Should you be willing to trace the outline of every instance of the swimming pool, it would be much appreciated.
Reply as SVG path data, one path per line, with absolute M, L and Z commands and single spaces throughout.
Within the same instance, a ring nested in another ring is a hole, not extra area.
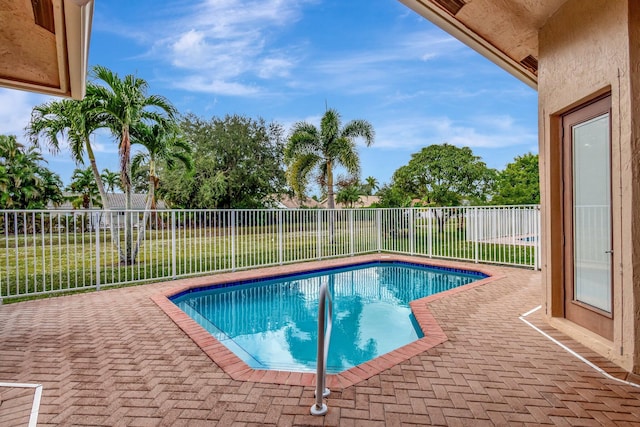
M 317 332 L 318 290 L 323 281 L 327 281 L 334 301 L 334 320 L 327 368 L 329 373 L 338 373 L 401 347 L 420 338 L 422 333 L 412 316 L 409 306 L 410 301 L 470 283 L 488 277 L 482 273 L 435 267 L 430 267 L 398 261 L 392 262 L 374 262 L 273 278 L 223 284 L 208 288 L 189 289 L 169 298 L 180 308 L 242 360 L 251 368 L 308 372 L 315 371 Z

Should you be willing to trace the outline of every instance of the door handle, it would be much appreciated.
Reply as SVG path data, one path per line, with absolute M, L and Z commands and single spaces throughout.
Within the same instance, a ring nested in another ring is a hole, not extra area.
M 613 250 L 608 250 L 604 251 L 604 253 L 611 254 L 613 254 Z

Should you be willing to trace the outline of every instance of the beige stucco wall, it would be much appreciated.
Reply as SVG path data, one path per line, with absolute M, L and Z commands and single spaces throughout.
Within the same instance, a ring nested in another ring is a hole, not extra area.
M 640 194 L 640 149 L 640 1 L 630 1 L 628 26 L 629 30 L 630 73 L 631 121 L 630 150 L 633 154 L 632 161 L 633 172 L 632 193 L 630 197 L 632 202 L 630 207 L 631 213 L 632 231 L 631 235 L 638 247 L 640 239 Z M 640 250 L 636 249 L 632 258 L 633 268 L 632 282 L 633 286 L 633 310 L 630 316 L 634 320 L 633 334 L 635 338 L 634 361 L 635 371 L 640 373 Z
M 640 204 L 636 201 L 640 195 L 640 79 L 639 12 L 636 0 L 569 0 L 548 20 L 539 33 L 539 124 L 544 246 L 542 253 L 543 277 L 543 307 L 550 323 L 627 369 L 640 373 L 640 302 Z M 559 115 L 610 89 L 612 105 L 612 180 L 613 240 L 614 338 L 611 342 L 563 319 L 562 283 L 561 158 L 560 124 Z

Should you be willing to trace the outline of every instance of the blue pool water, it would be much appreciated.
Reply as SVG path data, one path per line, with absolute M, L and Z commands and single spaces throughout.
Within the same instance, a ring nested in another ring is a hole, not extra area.
M 297 371 L 316 371 L 318 296 L 320 284 L 327 281 L 333 300 L 333 326 L 327 368 L 328 373 L 338 373 L 403 346 L 423 336 L 409 308 L 410 301 L 460 286 L 487 277 L 481 273 L 429 267 L 397 262 L 377 262 L 270 279 L 192 290 L 173 296 L 171 300 L 252 368 Z

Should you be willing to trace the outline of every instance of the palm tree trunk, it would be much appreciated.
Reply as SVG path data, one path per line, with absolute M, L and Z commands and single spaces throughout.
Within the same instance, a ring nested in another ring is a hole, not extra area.
M 125 244 L 124 255 L 124 265 L 130 265 L 134 263 L 134 262 L 131 256 L 132 252 L 133 238 L 133 213 L 131 210 L 131 192 L 128 188 L 125 193 L 125 212 L 124 225 L 125 239 L 124 246 Z
M 125 194 L 125 243 L 124 264 L 129 265 L 133 264 L 135 260 L 132 256 L 133 236 L 132 224 L 131 187 L 130 137 L 128 127 L 124 127 L 122 133 L 123 137 L 121 142 L 120 149 L 121 177 Z
M 159 180 L 156 175 L 153 182 L 153 194 L 151 206 L 152 214 L 151 222 L 155 229 L 161 229 L 163 225 L 162 224 L 162 218 L 158 215 L 157 210 L 157 199 L 155 195 L 159 185 Z
M 328 198 L 327 203 L 329 218 L 329 241 L 332 245 L 334 242 L 334 217 L 335 211 L 334 188 L 332 168 L 332 164 L 331 161 L 328 161 L 326 170 L 327 176 L 327 194 Z
M 334 186 L 332 168 L 332 164 L 328 160 L 326 169 L 327 179 L 327 205 L 328 209 L 335 209 L 334 190 Z
M 93 151 L 90 142 L 89 138 L 85 138 L 85 146 L 90 163 L 91 168 L 95 179 L 102 202 L 103 210 L 110 211 L 110 206 L 104 186 L 102 182 Z M 112 242 L 116 247 L 116 249 L 121 259 L 124 257 L 120 246 L 120 242 L 116 232 L 114 222 L 110 212 L 105 217 L 105 225 L 109 227 Z
M 134 247 L 132 255 L 132 264 L 136 260 L 139 249 L 146 232 L 146 226 L 149 219 L 150 210 L 153 204 L 155 196 L 155 161 L 152 159 L 150 159 L 149 164 L 149 191 L 147 196 L 143 218 L 141 225 L 138 229 L 138 234 L 135 247 Z

